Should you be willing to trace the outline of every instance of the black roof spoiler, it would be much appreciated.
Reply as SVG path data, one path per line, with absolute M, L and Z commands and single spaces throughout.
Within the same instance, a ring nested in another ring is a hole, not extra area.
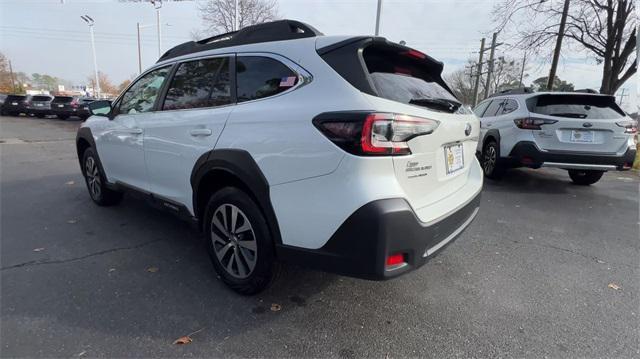
M 533 89 L 529 87 L 524 87 L 520 88 L 517 88 L 504 90 L 491 94 L 488 98 L 505 95 L 522 94 L 524 94 L 535 93 L 534 89 Z
M 311 37 L 322 36 L 323 34 L 311 26 L 302 22 L 291 20 L 279 20 L 271 22 L 248 26 L 238 31 L 226 33 L 197 41 L 190 41 L 176 46 L 166 52 L 159 58 L 158 62 L 164 61 L 168 59 L 203 51 L 247 44 L 297 39 Z

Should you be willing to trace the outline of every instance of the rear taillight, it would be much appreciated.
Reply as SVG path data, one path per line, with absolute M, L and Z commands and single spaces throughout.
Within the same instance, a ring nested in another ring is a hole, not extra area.
M 406 264 L 405 254 L 403 253 L 398 253 L 387 256 L 385 263 L 386 270 L 391 270 L 396 269 L 402 267 Z
M 558 122 L 557 120 L 544 119 L 536 118 L 522 118 L 520 119 L 515 119 L 514 122 L 517 127 L 521 129 L 536 130 L 542 130 L 541 126 L 551 124 Z
M 616 121 L 616 125 L 624 128 L 624 133 L 631 134 L 635 134 L 637 133 L 638 123 L 636 120 L 626 120 L 617 122 Z
M 370 156 L 383 155 L 404 155 L 411 154 L 408 143 L 409 140 L 415 137 L 432 133 L 438 127 L 439 122 L 434 120 L 400 114 L 355 112 L 344 112 L 342 113 L 327 113 L 320 115 L 313 120 L 314 125 L 332 142 L 346 151 L 353 154 Z

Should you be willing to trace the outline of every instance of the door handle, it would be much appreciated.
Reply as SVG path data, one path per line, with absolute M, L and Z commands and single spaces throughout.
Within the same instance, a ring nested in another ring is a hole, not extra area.
M 125 132 L 132 134 L 141 134 L 143 133 L 143 129 L 141 128 L 133 128 L 129 129 Z
M 212 135 L 212 130 L 210 129 L 206 129 L 202 128 L 204 129 L 194 129 L 190 130 L 190 135 L 193 136 L 208 136 Z

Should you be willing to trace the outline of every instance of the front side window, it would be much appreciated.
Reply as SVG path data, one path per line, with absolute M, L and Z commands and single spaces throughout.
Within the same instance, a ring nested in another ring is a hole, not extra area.
M 220 58 L 206 59 L 188 62 L 180 64 L 172 80 L 163 105 L 163 110 L 170 110 L 212 107 L 231 104 L 231 94 L 229 70 L 229 58 Z
M 297 84 L 298 78 L 296 74 L 285 65 L 274 59 L 266 57 L 254 56 L 239 56 L 236 61 L 237 83 L 237 102 L 243 102 L 272 96 L 287 90 Z
M 119 114 L 132 114 L 148 112 L 152 110 L 164 82 L 170 71 L 170 66 L 151 71 L 136 81 L 127 91 L 122 97 L 119 108 Z
M 481 103 L 473 110 L 476 116 L 478 117 L 482 117 L 485 111 L 491 102 L 492 101 L 485 101 Z

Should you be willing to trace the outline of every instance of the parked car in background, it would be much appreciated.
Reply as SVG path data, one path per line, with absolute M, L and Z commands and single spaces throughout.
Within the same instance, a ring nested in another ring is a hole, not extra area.
M 141 192 L 155 204 L 200 223 L 214 267 L 224 282 L 239 293 L 251 294 L 264 290 L 277 272 L 279 260 L 375 281 L 392 278 L 420 267 L 457 237 L 476 218 L 484 176 L 475 155 L 480 123 L 471 111 L 462 106 L 441 77 L 444 64 L 423 53 L 377 36 L 324 36 L 311 27 L 298 21 L 283 20 L 246 27 L 239 31 L 196 42 L 189 42 L 172 48 L 151 68 L 143 73 L 112 103 L 98 100 L 90 105 L 93 115 L 78 130 L 76 151 L 91 199 L 100 206 L 118 204 L 124 190 Z
M 598 182 L 606 171 L 631 169 L 636 153 L 636 145 L 637 121 L 628 116 L 616 103 L 613 96 L 588 93 L 541 92 L 534 93 L 520 89 L 500 93 L 478 104 L 474 111 L 481 120 L 481 135 L 477 150 L 485 175 L 493 179 L 498 179 L 507 168 L 520 167 L 538 168 L 543 167 L 553 167 L 567 170 L 573 182 L 582 185 L 588 185 Z
M 31 96 L 29 95 L 8 95 L 5 100 L 2 106 L 1 111 L 2 115 L 11 116 L 17 116 L 21 113 L 27 113 L 26 107 L 29 100 Z
M 74 116 L 84 120 L 90 116 L 88 104 L 96 100 L 89 98 L 81 98 L 77 96 L 56 96 L 51 103 L 51 109 L 50 114 L 55 115 L 60 119 L 64 120 Z
M 50 114 L 51 108 L 51 104 L 53 97 L 49 95 L 34 95 L 25 103 L 27 104 L 26 108 L 28 115 L 33 115 L 39 118 L 44 118 L 45 116 Z
M 1 109 L 3 105 L 5 100 L 8 95 L 6 94 L 1 94 L 0 92 L 0 107 Z

